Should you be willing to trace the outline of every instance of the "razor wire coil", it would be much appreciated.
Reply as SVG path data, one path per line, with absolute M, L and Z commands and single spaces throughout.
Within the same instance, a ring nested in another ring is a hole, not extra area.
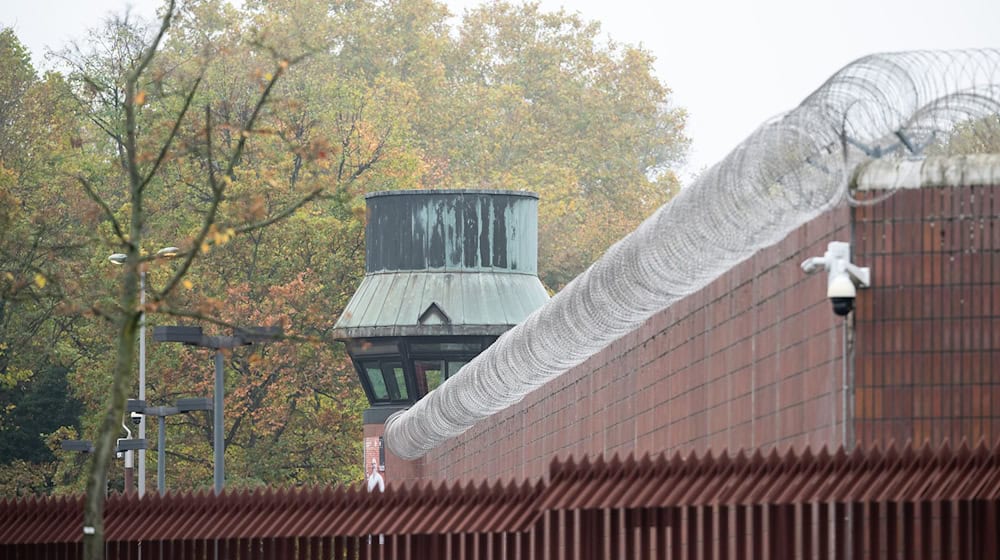
M 702 288 L 728 270 L 848 197 L 848 182 L 859 165 L 874 159 L 916 157 L 929 153 L 946 153 L 956 133 L 1000 136 L 1000 48 L 956 51 L 922 51 L 870 55 L 842 68 L 791 112 L 763 124 L 736 148 L 611 248 L 595 263 L 528 318 L 501 336 L 493 345 L 409 409 L 393 415 L 386 421 L 385 440 L 391 451 L 404 459 L 416 459 L 452 437 L 458 436 L 478 422 L 519 402 L 530 392 L 581 363 L 617 339 L 633 331 L 654 314 Z

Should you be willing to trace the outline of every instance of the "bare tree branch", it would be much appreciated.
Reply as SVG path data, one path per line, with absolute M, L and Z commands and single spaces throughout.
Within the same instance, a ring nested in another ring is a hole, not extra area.
M 321 186 L 313 189 L 305 195 L 287 206 L 277 213 L 263 220 L 242 226 L 234 229 L 235 233 L 244 233 L 263 228 L 287 218 L 306 204 L 320 197 L 326 186 Z
M 139 298 L 139 247 L 141 243 L 143 210 L 136 150 L 135 89 L 136 82 L 153 58 L 160 42 L 168 29 L 175 7 L 175 0 L 170 0 L 158 34 L 126 81 L 126 132 L 127 170 L 130 182 L 131 215 L 126 266 L 123 277 L 124 289 L 121 298 L 124 315 L 120 318 L 117 339 L 118 350 L 113 370 L 109 405 L 101 421 L 87 483 L 87 494 L 84 510 L 83 526 L 91 528 L 83 534 L 84 559 L 95 560 L 104 557 L 104 510 L 107 475 L 116 432 L 124 410 L 129 377 L 136 353 L 135 342 L 142 313 L 134 309 Z
M 161 41 L 169 28 L 175 7 L 175 0 L 170 0 L 158 32 L 152 42 L 143 54 L 138 63 L 129 74 L 125 86 L 125 92 L 126 98 L 124 107 L 126 119 L 126 137 L 125 141 L 127 157 L 127 168 L 130 185 L 130 190 L 133 194 L 133 204 L 141 204 L 141 194 L 145 183 L 140 176 L 138 160 L 137 146 L 136 99 L 135 100 L 137 82 L 154 57 Z M 169 141 L 165 143 L 164 150 L 168 147 Z M 166 155 L 161 151 L 161 156 Z M 169 139 L 173 139 L 173 133 Z
M 127 243 L 127 239 L 121 226 L 108 205 L 104 200 L 93 188 L 89 181 L 83 177 L 77 177 L 78 181 L 80 182 L 88 196 L 100 207 L 105 216 L 112 224 L 113 229 L 116 235 L 122 243 Z
M 167 155 L 189 109 L 191 104 L 205 73 L 204 65 L 191 88 L 178 115 L 175 119 L 174 124 L 167 138 L 164 142 L 156 159 L 139 186 L 140 191 L 144 190 L 155 175 Z
M 224 189 L 215 178 L 213 158 L 211 109 L 206 104 L 206 133 L 207 139 L 208 175 L 212 193 L 212 197 L 208 211 L 202 222 L 202 226 L 193 243 L 191 250 L 186 253 L 181 265 L 162 290 L 153 295 L 155 299 L 163 299 L 173 291 L 187 273 L 196 258 L 201 247 L 215 222 L 215 217 L 223 196 Z M 226 179 L 230 178 L 227 173 Z
M 252 112 L 240 132 L 240 137 L 230 157 L 223 179 L 220 181 L 215 178 L 212 139 L 211 109 L 206 106 L 207 163 L 209 180 L 212 191 L 212 200 L 199 232 L 195 239 L 191 250 L 184 259 L 182 264 L 163 289 L 156 294 L 157 299 L 162 299 L 172 292 L 190 268 L 200 248 L 205 244 L 215 222 L 218 208 L 224 196 L 225 189 L 235 178 L 235 169 L 241 160 L 244 149 L 252 131 L 278 80 L 289 66 L 290 62 L 281 60 L 257 101 Z M 306 195 L 310 201 L 320 193 Z M 299 207 L 309 201 L 300 201 Z M 272 223 L 282 218 L 276 218 Z
M 233 179 L 233 172 L 240 161 L 246 144 L 252 131 L 278 80 L 292 63 L 302 59 L 304 57 L 300 57 L 292 61 L 280 61 L 260 96 L 240 134 L 239 140 L 227 166 L 226 175 Z

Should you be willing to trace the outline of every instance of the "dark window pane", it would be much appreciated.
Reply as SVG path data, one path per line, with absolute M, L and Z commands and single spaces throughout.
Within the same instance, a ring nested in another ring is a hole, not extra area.
M 388 400 L 389 396 L 388 389 L 378 362 L 362 364 L 365 370 L 370 384 L 372 388 L 373 399 L 378 400 Z
M 458 373 L 459 369 L 466 365 L 469 361 L 449 361 L 447 371 L 447 377 L 451 377 Z
M 442 362 L 438 360 L 415 360 L 414 363 L 418 386 L 422 394 L 424 394 L 438 387 L 443 380 L 444 367 Z
M 401 364 L 392 364 L 393 372 L 398 391 L 398 400 L 404 400 L 408 399 L 408 393 L 405 378 L 404 371 Z
M 401 362 L 386 362 L 382 361 L 381 366 L 382 378 L 387 391 L 389 400 L 394 401 L 407 400 L 408 394 Z

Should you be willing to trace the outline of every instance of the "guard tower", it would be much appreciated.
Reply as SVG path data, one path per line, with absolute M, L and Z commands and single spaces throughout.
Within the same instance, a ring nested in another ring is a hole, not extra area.
M 505 332 L 547 301 L 548 295 L 537 276 L 537 195 L 529 192 L 481 190 L 413 190 L 369 193 L 366 197 L 368 220 L 366 228 L 366 276 L 336 324 L 337 338 L 345 343 L 371 406 L 364 412 L 366 470 L 374 457 L 384 466 L 380 437 L 385 419 L 394 412 L 408 407 L 455 373 Z

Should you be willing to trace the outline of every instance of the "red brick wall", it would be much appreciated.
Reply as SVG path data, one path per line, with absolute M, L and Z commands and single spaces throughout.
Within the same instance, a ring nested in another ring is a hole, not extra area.
M 388 457 L 392 480 L 541 478 L 553 457 L 675 451 L 682 453 L 812 445 L 860 444 L 951 439 L 1000 439 L 1000 187 L 906 189 L 872 206 L 836 209 L 798 229 L 781 242 L 737 266 L 708 287 L 653 317 L 640 329 L 608 346 L 595 357 L 414 463 Z M 805 275 L 798 266 L 806 257 L 822 255 L 830 240 L 852 241 L 855 264 L 872 267 L 873 289 L 859 291 L 848 347 L 853 358 L 843 361 L 845 320 L 834 315 L 825 296 L 826 274 Z M 849 431 L 844 432 L 842 380 L 846 367 L 854 393 L 847 398 Z
M 409 462 L 403 461 L 391 456 L 386 448 L 386 461 L 385 470 L 380 472 L 386 484 L 398 481 L 415 480 L 421 478 L 421 461 Z M 364 461 L 365 477 L 369 476 L 373 459 L 378 465 L 379 451 L 378 444 L 379 440 L 384 434 L 384 424 L 367 424 L 363 425 L 364 441 Z
M 408 473 L 404 476 L 389 475 L 395 481 L 409 478 L 474 480 L 542 477 L 554 456 L 606 455 L 674 450 L 685 452 L 760 447 L 838 444 L 842 437 L 840 378 L 842 369 L 842 328 L 825 298 L 825 276 L 806 276 L 798 266 L 806 257 L 824 254 L 828 241 L 849 239 L 849 210 L 845 207 L 826 214 L 789 235 L 784 241 L 734 268 L 706 288 L 653 317 L 642 328 L 612 344 L 591 359 L 527 397 L 524 401 L 473 427 L 468 433 L 442 445 L 422 460 L 410 464 L 390 456 L 386 470 Z
M 1000 437 L 1000 234 L 1000 187 L 953 187 L 900 191 L 881 204 L 854 209 L 855 252 L 860 262 L 871 263 L 876 281 L 871 295 L 858 310 L 856 321 L 856 434 L 859 443 L 914 440 L 918 442 L 985 438 L 991 442 Z

